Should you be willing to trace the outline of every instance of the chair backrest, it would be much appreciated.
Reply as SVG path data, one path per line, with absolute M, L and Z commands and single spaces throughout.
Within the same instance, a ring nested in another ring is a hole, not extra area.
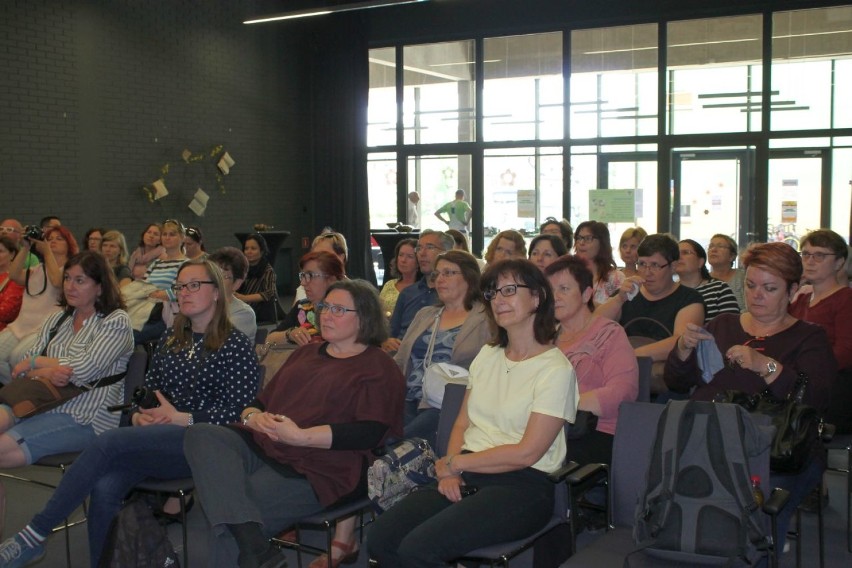
M 653 359 L 650 357 L 642 356 L 637 357 L 638 369 L 638 392 L 636 402 L 651 402 L 651 391 L 652 369 Z
M 619 409 L 618 422 L 614 439 L 611 472 L 611 496 L 613 507 L 613 521 L 616 526 L 628 527 L 632 526 L 637 503 L 647 481 L 646 475 L 655 438 L 658 421 L 666 406 L 659 404 L 636 402 L 623 402 Z M 769 448 L 766 451 L 749 459 L 749 466 L 752 473 L 760 476 L 764 482 L 764 491 L 768 491 L 769 469 Z M 757 418 L 758 425 L 768 427 L 768 421 L 764 422 Z
M 447 449 L 452 428 L 455 422 L 466 392 L 466 385 L 453 383 L 448 383 L 445 388 L 445 392 L 438 424 L 435 449 L 436 455 L 440 457 L 446 455 Z
M 129 404 L 135 389 L 143 384 L 148 366 L 149 356 L 144 346 L 137 345 L 129 360 L 124 385 L 124 404 Z M 123 413 L 120 422 L 120 426 L 124 426 L 129 425 L 129 413 Z
M 260 345 L 264 343 L 269 332 L 269 328 L 258 326 L 256 332 L 254 340 L 255 345 Z

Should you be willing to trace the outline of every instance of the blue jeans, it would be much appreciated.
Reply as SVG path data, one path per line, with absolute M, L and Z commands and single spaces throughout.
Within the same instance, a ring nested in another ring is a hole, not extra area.
M 85 425 L 78 424 L 70 414 L 55 412 L 50 412 L 36 415 L 25 419 L 14 418 L 16 424 L 4 433 L 17 443 L 24 454 L 27 464 L 31 464 L 46 456 L 67 452 L 81 451 L 95 441 L 97 437 L 91 424 Z M 6 405 L 0 405 L 0 412 L 8 412 L 11 416 L 11 408 Z
M 30 524 L 39 534 L 49 535 L 52 529 L 61 523 L 91 494 L 87 525 L 88 529 L 91 567 L 97 567 L 111 522 L 121 508 L 125 496 L 136 484 L 149 477 L 161 479 L 174 479 L 191 476 L 191 472 L 183 454 L 183 441 L 187 428 L 170 425 L 150 425 L 152 426 L 116 428 L 103 433 L 79 456 L 62 478 L 57 488 L 43 510 L 34 517 Z

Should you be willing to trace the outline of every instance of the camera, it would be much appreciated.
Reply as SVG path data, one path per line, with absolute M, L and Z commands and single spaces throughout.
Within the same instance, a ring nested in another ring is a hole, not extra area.
M 143 385 L 135 388 L 130 398 L 130 403 L 118 405 L 108 407 L 107 410 L 111 412 L 126 412 L 135 407 L 142 409 L 147 409 L 159 407 L 160 403 L 156 395 L 156 390 Z M 170 398 L 166 393 L 161 393 L 166 399 L 170 400 Z
M 32 225 L 27 225 L 23 231 L 23 238 L 29 240 L 38 240 L 40 241 L 44 239 L 44 235 L 43 231 L 40 226 Z

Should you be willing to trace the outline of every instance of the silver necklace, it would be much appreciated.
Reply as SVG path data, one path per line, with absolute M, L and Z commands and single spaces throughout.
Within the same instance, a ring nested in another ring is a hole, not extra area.
M 530 355 L 525 356 L 519 361 L 513 363 L 515 364 L 509 367 L 509 360 L 504 350 L 504 363 L 506 370 L 507 375 L 513 370 L 530 357 Z

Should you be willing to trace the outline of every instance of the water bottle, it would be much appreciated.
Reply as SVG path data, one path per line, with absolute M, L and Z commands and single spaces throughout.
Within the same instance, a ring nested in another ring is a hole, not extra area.
M 762 508 L 764 501 L 764 495 L 761 486 L 761 480 L 760 476 L 756 475 L 752 475 L 751 480 L 752 490 L 755 501 L 759 508 Z

